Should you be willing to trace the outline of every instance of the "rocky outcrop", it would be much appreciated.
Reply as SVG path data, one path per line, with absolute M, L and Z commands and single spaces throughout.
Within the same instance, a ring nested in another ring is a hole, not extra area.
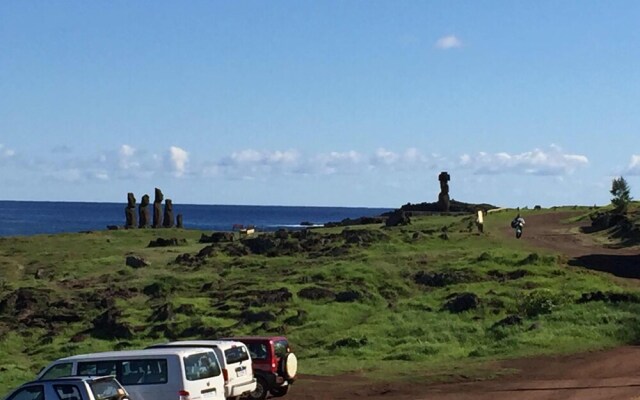
M 389 227 L 410 225 L 411 221 L 409 215 L 405 212 L 401 210 L 396 210 L 386 219 L 385 226 Z

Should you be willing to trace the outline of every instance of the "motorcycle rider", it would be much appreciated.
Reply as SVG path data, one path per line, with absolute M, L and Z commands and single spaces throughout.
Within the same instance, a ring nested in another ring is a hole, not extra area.
M 511 221 L 511 227 L 517 230 L 519 226 L 520 228 L 520 232 L 521 232 L 525 223 L 525 221 L 523 217 L 518 213 L 516 217 Z M 519 239 L 518 231 L 517 233 L 516 231 L 516 235 Z

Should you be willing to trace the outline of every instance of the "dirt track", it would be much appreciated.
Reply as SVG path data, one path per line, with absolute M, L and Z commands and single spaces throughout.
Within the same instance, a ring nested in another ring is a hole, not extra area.
M 429 385 L 419 382 L 396 384 L 372 382 L 360 377 L 346 376 L 327 377 L 301 376 L 286 398 L 290 400 L 350 400 L 354 399 L 391 400 L 567 400 L 575 399 L 586 400 L 621 400 L 640 399 L 640 347 L 628 346 L 611 350 L 561 357 L 545 357 L 521 359 L 498 363 L 496 369 L 511 368 L 520 372 L 490 381 Z M 527 218 L 523 239 L 534 248 L 543 248 L 565 255 L 569 260 L 569 264 L 609 272 L 633 284 L 640 284 L 640 251 L 637 247 L 622 249 L 608 248 L 594 242 L 586 235 L 579 233 L 578 224 L 567 225 L 561 222 L 571 213 L 531 216 Z M 514 235 L 510 227 L 505 227 L 503 234 Z

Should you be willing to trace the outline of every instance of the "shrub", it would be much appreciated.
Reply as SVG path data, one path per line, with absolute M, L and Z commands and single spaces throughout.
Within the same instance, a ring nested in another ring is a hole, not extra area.
M 543 314 L 550 314 L 557 306 L 561 304 L 561 300 L 560 296 L 546 289 L 541 289 L 539 290 L 535 290 L 526 294 L 518 303 L 518 310 L 521 315 L 525 315 L 529 317 L 534 317 Z

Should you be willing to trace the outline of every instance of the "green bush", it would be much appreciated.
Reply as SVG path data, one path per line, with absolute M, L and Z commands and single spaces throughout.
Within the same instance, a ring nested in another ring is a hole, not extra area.
M 530 317 L 534 317 L 543 314 L 550 314 L 557 306 L 561 304 L 562 300 L 558 295 L 547 289 L 540 289 L 527 293 L 518 303 L 518 312 L 523 315 Z

